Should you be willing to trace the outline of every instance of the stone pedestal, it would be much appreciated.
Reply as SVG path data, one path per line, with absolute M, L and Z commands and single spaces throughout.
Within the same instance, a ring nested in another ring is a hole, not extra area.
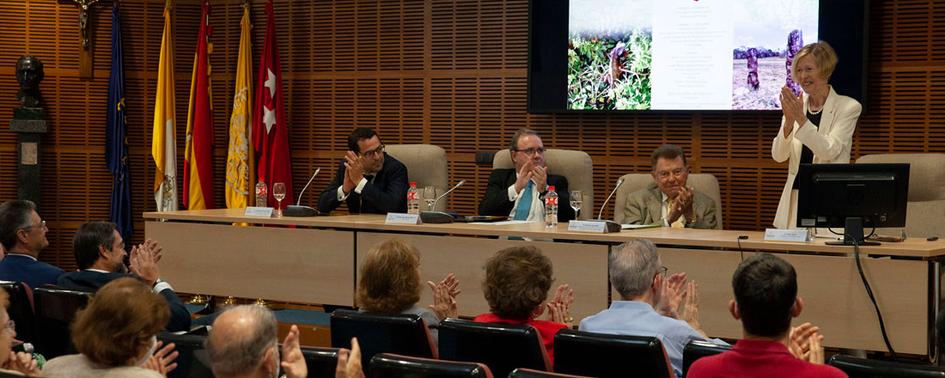
M 30 200 L 40 206 L 41 190 L 40 181 L 41 175 L 40 152 L 41 136 L 47 132 L 47 121 L 40 119 L 12 119 L 10 123 L 10 129 L 18 133 L 18 145 L 17 149 L 18 159 L 18 184 L 17 195 L 18 199 Z M 43 114 L 41 108 L 32 108 L 39 110 L 39 114 Z

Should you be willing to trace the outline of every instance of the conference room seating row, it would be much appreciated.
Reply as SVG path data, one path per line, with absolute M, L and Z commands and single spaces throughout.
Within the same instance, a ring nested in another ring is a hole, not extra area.
M 90 298 L 90 293 L 69 290 L 53 287 L 41 287 L 34 290 L 22 282 L 0 281 L 0 285 L 9 295 L 8 315 L 15 325 L 18 340 L 32 344 L 37 352 L 42 354 L 48 359 L 67 354 L 76 353 L 71 340 L 69 327 L 77 311 L 85 306 Z

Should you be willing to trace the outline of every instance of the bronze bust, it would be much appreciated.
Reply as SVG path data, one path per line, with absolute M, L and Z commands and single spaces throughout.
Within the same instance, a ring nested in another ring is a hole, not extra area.
M 39 89 L 39 85 L 44 77 L 43 63 L 38 59 L 30 55 L 20 56 L 17 62 L 16 71 L 16 77 L 20 87 L 17 98 L 23 107 L 37 108 L 42 106 L 42 98 Z

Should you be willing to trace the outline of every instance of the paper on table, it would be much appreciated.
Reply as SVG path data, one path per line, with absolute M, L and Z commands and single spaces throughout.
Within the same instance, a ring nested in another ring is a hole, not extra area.
M 621 224 L 621 229 L 640 229 L 651 228 L 662 227 L 662 224 L 658 223 L 653 223 L 655 224 Z
M 536 222 L 521 220 L 507 220 L 509 221 L 491 222 L 473 222 L 469 224 L 484 225 L 510 225 L 521 224 L 536 223 Z

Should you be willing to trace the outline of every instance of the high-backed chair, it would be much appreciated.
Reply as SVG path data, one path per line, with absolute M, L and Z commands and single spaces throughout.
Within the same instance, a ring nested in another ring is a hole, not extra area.
M 654 337 L 619 335 L 585 332 L 565 329 L 558 332 L 555 337 L 554 350 L 555 372 L 600 377 L 627 377 L 628 369 L 632 369 L 634 375 L 647 377 L 670 378 L 675 377 L 671 364 L 660 340 Z
M 205 345 L 206 335 L 198 335 L 186 334 L 180 335 L 168 332 L 160 332 L 157 336 L 158 340 L 163 341 L 165 346 L 170 343 L 175 343 L 175 349 L 179 354 L 176 360 L 177 367 L 166 375 L 169 378 L 212 378 L 213 374 L 209 359 L 205 351 Z M 200 356 L 202 354 L 207 357 Z
M 843 355 L 835 355 L 829 360 L 828 364 L 838 368 L 848 375 L 851 378 L 922 378 L 945 377 L 945 371 L 938 367 L 918 364 L 893 362 L 877 360 L 872 360 Z
M 719 345 L 707 341 L 697 340 L 692 340 L 684 347 L 683 356 L 683 376 L 685 377 L 691 365 L 697 360 L 704 357 L 707 357 L 721 353 L 731 349 L 731 347 Z
M 433 359 L 404 356 L 395 354 L 382 353 L 374 356 L 370 363 L 370 378 L 398 378 L 402 377 L 421 378 L 489 378 L 494 377 L 488 367 L 483 364 L 474 362 L 463 362 Z
M 581 190 L 583 195 L 583 205 L 578 218 L 583 219 L 595 218 L 593 184 L 593 163 L 591 158 L 586 152 L 573 150 L 553 149 L 547 149 L 544 154 L 549 174 L 564 176 L 568 182 L 569 190 Z M 493 169 L 503 169 L 514 168 L 514 164 L 511 159 L 511 151 L 506 148 L 496 152 L 493 158 Z M 569 204 L 561 203 L 558 206 L 569 206 Z
M 317 347 L 300 347 L 305 359 L 308 371 L 307 377 L 311 378 L 328 377 L 335 377 L 339 348 Z
M 428 144 L 402 144 L 398 145 L 388 145 L 384 147 L 387 153 L 403 163 L 408 168 L 408 181 L 416 181 L 418 190 L 422 190 L 426 186 L 434 186 L 438 196 L 449 189 L 448 163 L 445 152 L 441 147 Z M 447 207 L 448 197 L 437 203 L 436 211 L 444 211 Z M 426 211 L 425 204 L 421 201 L 421 211 Z
M 628 196 L 635 191 L 643 189 L 654 182 L 652 175 L 648 173 L 631 173 L 620 177 L 624 182 L 614 195 L 614 221 L 618 223 L 623 223 L 624 219 L 624 209 Z M 711 174 L 707 174 L 689 173 L 687 180 L 687 186 L 691 186 L 697 191 L 706 195 L 716 203 L 717 209 L 717 229 L 721 229 L 723 224 L 721 196 L 718 180 Z
M 537 330 L 531 326 L 490 323 L 480 323 L 458 319 L 448 318 L 441 322 L 438 331 L 440 357 L 449 360 L 479 362 L 486 364 L 495 376 L 505 377 L 513 370 L 520 367 L 544 370 L 549 368 L 548 358 Z
M 901 154 L 883 154 L 865 155 L 856 160 L 856 163 L 910 163 L 909 184 L 909 190 L 905 230 L 908 236 L 916 236 L 923 237 L 936 236 L 945 237 L 945 168 L 945 153 L 905 153 Z M 890 234 L 889 230 L 883 231 L 877 230 L 878 233 Z
M 362 352 L 362 366 L 367 367 L 372 357 L 378 353 L 394 353 L 420 357 L 437 358 L 437 351 L 426 324 L 419 315 L 407 314 L 386 315 L 366 313 L 350 310 L 340 309 L 334 311 L 331 315 L 331 339 L 332 347 L 341 348 L 351 348 L 351 337 L 357 337 Z
M 35 320 L 37 335 L 37 350 L 48 359 L 76 352 L 70 338 L 70 325 L 74 319 L 78 310 L 86 306 L 92 294 L 86 292 L 46 287 L 41 287 L 34 290 Z
M 34 308 L 33 304 L 32 291 L 27 284 L 21 282 L 7 281 L 0 281 L 0 286 L 7 292 L 9 299 L 9 304 L 7 311 L 9 318 L 15 322 L 15 328 L 17 335 L 17 339 L 25 342 L 36 343 L 34 320 Z

